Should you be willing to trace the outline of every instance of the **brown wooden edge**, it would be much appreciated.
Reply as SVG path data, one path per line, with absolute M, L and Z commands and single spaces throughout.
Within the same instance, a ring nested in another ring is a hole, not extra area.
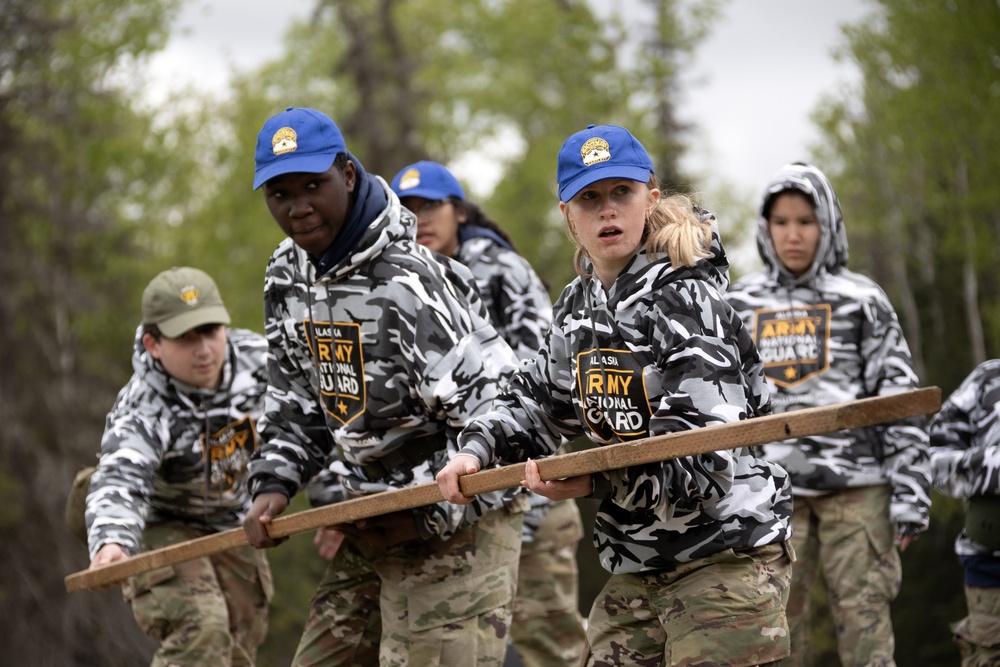
M 933 413 L 940 409 L 940 388 L 928 387 L 885 397 L 868 398 L 658 436 L 538 460 L 540 476 L 544 480 L 566 478 L 721 450 L 761 444 L 890 422 L 905 418 Z M 441 502 L 443 498 L 436 483 L 431 483 L 385 492 L 299 512 L 275 519 L 268 530 L 271 537 L 283 537 L 317 528 Z M 105 588 L 141 573 L 248 544 L 242 527 L 138 554 L 126 560 L 68 575 L 64 582 L 68 592 Z M 462 491 L 469 496 L 518 486 L 524 478 L 524 463 L 485 470 L 461 479 Z

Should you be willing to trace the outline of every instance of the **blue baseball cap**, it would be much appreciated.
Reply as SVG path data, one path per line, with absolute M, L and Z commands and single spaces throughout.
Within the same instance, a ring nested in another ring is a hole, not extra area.
M 590 125 L 584 130 L 571 135 L 564 143 L 558 155 L 557 180 L 561 202 L 569 202 L 580 190 L 597 181 L 610 178 L 624 178 L 647 183 L 654 172 L 652 162 L 647 152 L 638 140 L 625 128 L 613 125 Z
M 400 198 L 407 197 L 420 197 L 431 200 L 441 200 L 449 198 L 465 199 L 463 188 L 451 172 L 441 164 L 430 161 L 420 161 L 404 168 L 392 179 L 391 188 Z
M 255 190 L 273 177 L 293 172 L 320 173 L 327 171 L 332 165 L 337 155 L 347 151 L 342 132 L 328 115 L 314 109 L 290 107 L 266 121 L 258 135 L 255 152 L 255 167 L 254 186 Z

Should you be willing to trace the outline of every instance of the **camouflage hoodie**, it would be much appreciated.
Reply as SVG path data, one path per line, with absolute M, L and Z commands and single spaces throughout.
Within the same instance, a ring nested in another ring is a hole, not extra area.
M 463 225 L 458 228 L 463 238 L 453 257 L 470 269 L 491 319 L 500 334 L 511 346 L 519 358 L 534 357 L 541 345 L 544 334 L 551 322 L 551 299 L 537 275 L 526 260 L 496 238 L 485 235 L 472 235 L 466 228 L 471 225 Z
M 890 395 L 919 387 L 908 348 L 894 311 L 885 293 L 873 281 L 847 269 L 848 245 L 840 205 L 825 174 L 808 165 L 794 164 L 782 168 L 768 185 L 760 207 L 756 230 L 758 251 L 766 267 L 734 284 L 726 296 L 751 332 L 763 359 L 776 413 L 864 398 Z M 927 437 L 918 418 L 887 425 L 844 431 L 766 445 L 765 456 L 787 469 L 796 495 L 822 495 L 847 488 L 889 484 L 892 488 L 890 517 L 898 524 L 913 524 L 927 528 L 929 504 Z M 765 214 L 776 194 L 789 189 L 804 193 L 812 200 L 822 232 L 811 268 L 798 278 L 787 271 L 776 255 Z
M 372 221 L 350 254 L 320 277 L 305 253 L 287 238 L 272 254 L 265 276 L 265 328 L 270 350 L 268 392 L 261 427 L 262 445 L 250 466 L 253 495 L 266 491 L 298 492 L 321 470 L 331 454 L 336 459 L 332 466 L 350 498 L 430 482 L 457 449 L 454 438 L 472 416 L 484 410 L 496 393 L 501 380 L 515 369 L 517 358 L 489 322 L 468 269 L 415 243 L 416 220 L 380 177 L 371 176 L 373 187 L 384 188 L 388 203 Z M 484 494 L 464 508 L 444 502 L 418 510 L 418 528 L 425 537 L 447 537 L 488 510 L 502 506 L 502 492 Z M 417 464 L 398 467 L 384 480 L 367 473 L 365 467 L 421 436 L 436 436 L 446 445 Z
M 160 363 L 144 351 L 140 329 L 137 334 L 132 362 L 134 373 L 107 416 L 100 461 L 93 476 L 87 500 L 86 521 L 91 559 L 104 544 L 118 543 L 133 555 L 139 550 L 144 526 L 167 521 L 180 521 L 217 532 L 239 527 L 251 501 L 245 479 L 249 459 L 258 442 L 255 421 L 260 417 L 267 383 L 265 362 L 266 342 L 262 336 L 248 330 L 228 329 L 228 355 L 223 367 L 223 379 L 218 391 L 195 388 L 171 378 Z M 211 467 L 206 467 L 204 451 L 207 434 Z
M 975 496 L 1000 496 L 1000 359 L 994 359 L 979 365 L 945 402 L 932 420 L 929 427 L 933 481 L 934 487 L 946 495 L 965 500 Z M 956 539 L 955 549 L 958 556 L 989 555 L 1000 559 L 1000 552 L 972 541 L 964 531 Z
M 512 462 L 552 454 L 563 440 L 586 434 L 597 446 L 739 420 L 768 412 L 768 399 L 759 359 L 747 331 L 721 295 L 727 284 L 728 264 L 717 233 L 713 234 L 712 256 L 689 268 L 674 268 L 667 258 L 653 259 L 640 250 L 606 294 L 598 280 L 579 278 L 566 287 L 554 307 L 554 321 L 540 353 L 520 369 L 488 415 L 475 419 L 460 435 L 463 453 L 475 455 L 481 463 Z M 593 538 L 603 566 L 613 574 L 666 568 L 730 548 L 739 549 L 784 541 L 788 537 L 791 506 L 788 480 L 784 471 L 741 448 L 596 474 L 593 497 L 600 499 Z

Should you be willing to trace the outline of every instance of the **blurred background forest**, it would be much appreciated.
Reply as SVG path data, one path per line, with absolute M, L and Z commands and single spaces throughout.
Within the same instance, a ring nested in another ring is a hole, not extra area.
M 261 331 L 261 287 L 265 262 L 281 236 L 251 184 L 254 139 L 264 119 L 289 105 L 323 108 L 339 123 L 354 154 L 373 172 L 389 178 L 402 166 L 424 158 L 446 162 L 474 152 L 501 176 L 482 203 L 557 292 L 572 276 L 570 252 L 555 205 L 554 158 L 562 138 L 594 121 L 626 125 L 646 144 L 662 180 L 678 190 L 704 190 L 678 166 L 690 136 L 675 110 L 680 68 L 726 6 L 723 1 L 638 0 L 653 19 L 640 25 L 598 18 L 585 0 L 464 0 L 445 12 L 432 0 L 316 0 L 313 13 L 286 33 L 284 55 L 234 79 L 224 96 L 178 94 L 155 110 L 136 103 L 143 64 L 164 45 L 182 0 L 0 0 L 0 442 L 0 533 L 4 543 L 0 583 L 0 654 L 9 665 L 134 665 L 147 663 L 152 644 L 138 630 L 118 590 L 66 595 L 62 577 L 87 567 L 88 555 L 63 524 L 63 505 L 76 468 L 95 460 L 107 410 L 130 373 L 130 349 L 143 285 L 161 269 L 178 264 L 198 266 L 215 275 L 237 325 Z M 924 385 L 951 392 L 979 361 L 1000 355 L 1000 185 L 1000 4 L 983 0 L 872 0 L 870 19 L 844 28 L 839 57 L 854 62 L 862 73 L 857 85 L 831 91 L 812 116 L 823 138 L 811 158 L 830 175 L 843 205 L 852 250 L 851 267 L 879 281 L 897 309 Z M 961 524 L 961 506 L 936 495 L 931 529 L 904 556 L 904 586 L 894 608 L 898 665 L 957 665 L 946 624 L 964 615 L 960 571 L 951 546 Z M 321 564 L 306 534 L 270 552 L 278 589 L 260 665 L 288 665 Z M 588 539 L 580 546 L 581 608 L 585 613 L 605 580 Z M 754 200 L 721 211 L 722 233 L 731 245 L 747 241 Z M 814 632 L 819 665 L 837 665 L 828 618 Z M 581 502 L 588 524 L 594 509 Z M 509 150 L 490 154 L 499 141 Z

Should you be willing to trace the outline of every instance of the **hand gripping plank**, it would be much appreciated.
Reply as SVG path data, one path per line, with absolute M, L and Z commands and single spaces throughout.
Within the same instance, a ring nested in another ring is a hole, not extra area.
M 537 460 L 542 480 L 560 479 L 710 452 L 768 443 L 891 422 L 901 419 L 936 412 L 940 407 L 940 388 L 928 387 L 885 397 L 874 397 L 647 438 Z M 395 511 L 413 508 L 444 501 L 436 483 L 430 483 L 384 492 L 295 513 L 274 519 L 267 528 L 272 538 L 284 537 L 326 526 L 350 522 Z M 64 582 L 68 592 L 99 589 L 141 573 L 248 544 L 242 527 L 138 554 L 129 559 L 68 575 Z M 519 486 L 524 477 L 524 463 L 480 471 L 460 478 L 462 492 L 468 496 Z

